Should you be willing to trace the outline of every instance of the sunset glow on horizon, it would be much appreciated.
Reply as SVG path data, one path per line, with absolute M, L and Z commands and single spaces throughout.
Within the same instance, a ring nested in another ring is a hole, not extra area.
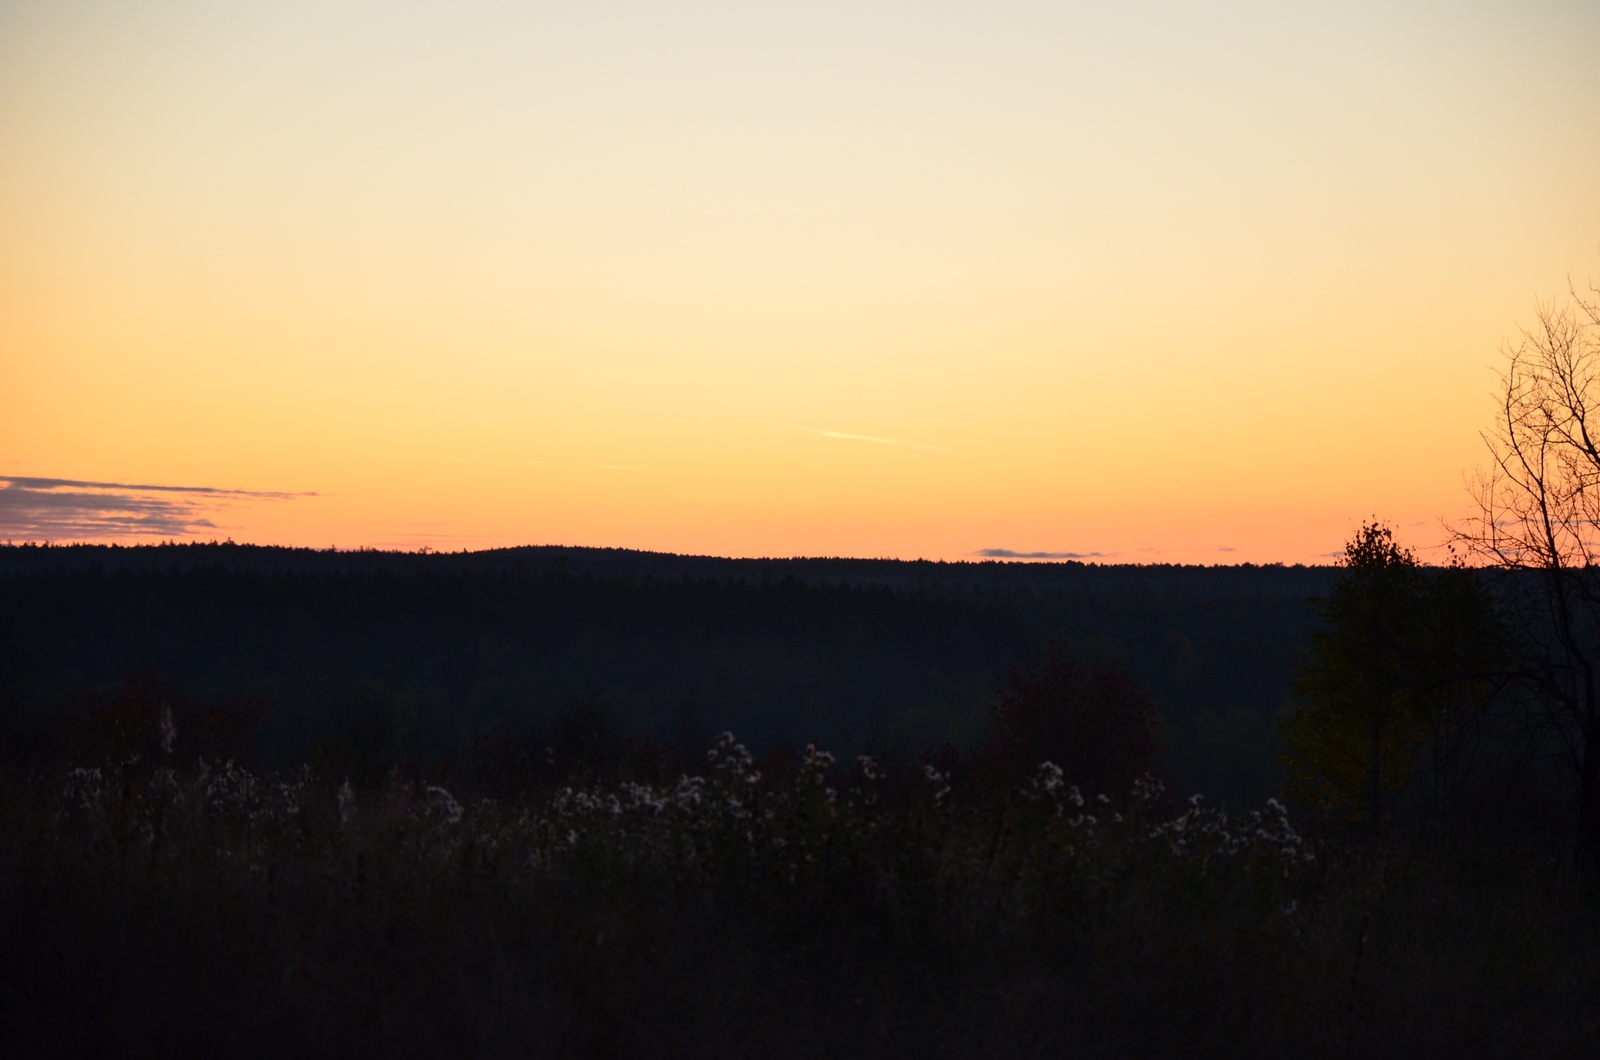
M 1600 278 L 1600 8 L 1592 3 L 1324 4 L 681 4 L 22 2 L 0 7 L 0 541 L 231 540 L 320 547 L 473 548 L 556 543 L 733 556 L 814 555 L 948 559 L 1073 557 L 1105 562 L 1327 562 L 1362 519 L 1378 515 L 1423 551 L 1467 508 L 1463 476 L 1482 464 L 1500 349 L 1545 301 Z

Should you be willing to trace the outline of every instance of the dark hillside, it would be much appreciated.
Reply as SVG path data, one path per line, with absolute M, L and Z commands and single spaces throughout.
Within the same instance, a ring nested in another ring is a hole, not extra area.
M 1327 582 L 1327 569 L 1267 567 L 1207 568 L 828 560 L 727 560 L 596 549 L 527 548 L 456 554 L 328 552 L 230 545 L 0 549 L 0 686 L 14 743 L 86 687 L 112 688 L 134 671 L 150 671 L 186 695 L 208 700 L 265 699 L 273 708 L 258 737 L 265 764 L 295 763 L 331 737 L 378 761 L 458 757 L 477 737 L 498 731 L 540 737 L 563 708 L 591 699 L 605 704 L 621 730 L 697 747 L 709 733 L 731 728 L 755 747 L 817 739 L 839 749 L 982 738 L 985 700 L 1007 668 L 1047 636 L 1063 639 L 1082 655 L 1114 658 L 1148 682 L 1166 719 L 1169 765 L 1178 783 L 1227 799 L 1258 800 L 1274 782 L 1273 724 L 1287 697 L 1295 660 L 1314 621 L 1307 599 Z
M 771 558 L 737 559 L 655 553 L 624 549 L 553 546 L 529 546 L 456 553 L 331 550 L 213 543 L 122 547 L 113 545 L 0 546 L 0 578 L 73 571 L 184 571 L 221 568 L 236 573 L 367 574 L 463 573 L 591 575 L 597 577 L 648 577 L 664 580 L 729 580 L 755 582 L 789 579 L 815 584 L 875 585 L 900 590 L 938 590 L 995 594 L 1124 591 L 1134 589 L 1213 596 L 1302 598 L 1323 591 L 1332 568 L 1272 565 L 1211 566 L 1086 564 L 1079 562 L 959 562 L 829 558 Z

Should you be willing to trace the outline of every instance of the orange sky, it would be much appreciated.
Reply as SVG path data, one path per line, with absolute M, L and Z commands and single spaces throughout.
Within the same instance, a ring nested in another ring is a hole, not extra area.
M 1114 561 L 1319 562 L 1372 514 L 1424 547 L 1463 506 L 1462 474 L 1480 463 L 1499 347 L 1545 298 L 1600 274 L 1600 7 L 1572 4 L 1129 4 L 807 4 L 27 3 L 0 4 L 0 539 L 119 540 L 178 537 L 326 546 L 474 547 L 555 542 L 702 553 L 970 558 L 986 549 L 1088 555 Z

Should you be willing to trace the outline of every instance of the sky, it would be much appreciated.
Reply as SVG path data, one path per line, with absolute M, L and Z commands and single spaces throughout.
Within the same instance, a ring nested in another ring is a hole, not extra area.
M 1500 352 L 1545 300 L 1600 279 L 1600 8 L 1585 2 L 1317 3 L 643 3 L 0 0 L 0 540 L 221 540 L 331 547 L 471 548 L 560 543 L 737 556 L 1085 558 L 1107 562 L 1323 562 L 1374 515 L 1424 551 L 1468 508 L 1463 477 L 1483 464 Z

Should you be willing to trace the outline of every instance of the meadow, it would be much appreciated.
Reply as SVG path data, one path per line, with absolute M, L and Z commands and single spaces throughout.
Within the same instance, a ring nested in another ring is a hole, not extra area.
M 180 1055 L 775 1056 L 1580 1055 L 1600 1031 L 1600 930 L 1590 885 L 1566 861 L 1408 839 L 1376 848 L 1301 837 L 1276 801 L 1244 815 L 1173 797 L 1151 778 L 1116 796 L 1079 793 L 1049 764 L 1009 793 L 984 792 L 981 762 L 931 755 L 918 760 L 841 762 L 813 747 L 754 759 L 729 733 L 715 740 L 701 769 L 675 776 L 644 748 L 613 776 L 462 795 L 399 773 L 367 787 L 313 770 L 258 775 L 229 762 L 172 764 L 159 754 L 108 764 L 0 774 L 0 1044 L 9 1056 Z

